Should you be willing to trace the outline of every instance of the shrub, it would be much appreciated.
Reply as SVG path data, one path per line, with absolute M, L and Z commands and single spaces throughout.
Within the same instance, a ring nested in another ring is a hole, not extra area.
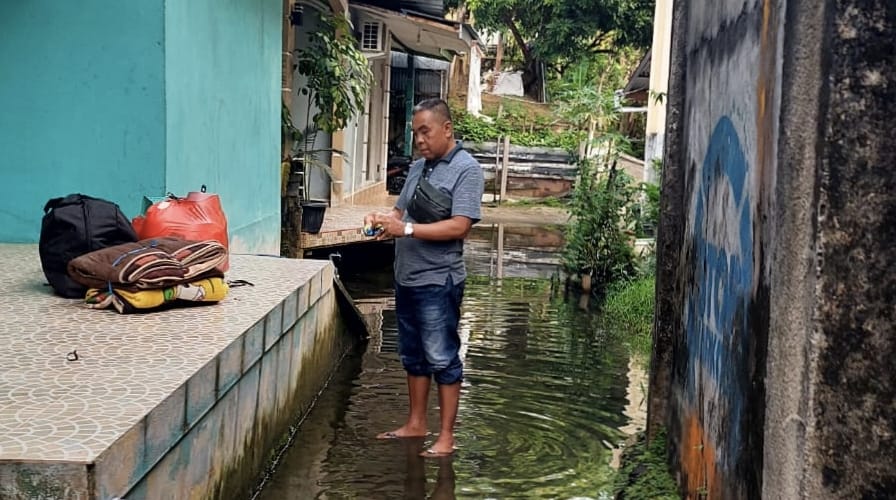
M 607 285 L 615 281 L 622 281 L 635 275 L 634 256 L 627 230 L 627 208 L 633 202 L 634 192 L 631 186 L 630 177 L 615 168 L 615 161 L 606 174 L 597 174 L 595 161 L 591 159 L 579 160 L 580 174 L 574 190 L 570 207 L 572 221 L 567 227 L 566 242 L 562 256 L 562 263 L 565 271 L 570 274 L 590 274 L 596 287 Z
M 533 147 L 556 147 L 563 148 L 569 151 L 575 151 L 583 136 L 580 132 L 563 128 L 542 117 L 529 118 L 524 112 L 520 113 L 513 111 L 504 113 L 500 118 L 494 118 L 490 120 L 472 115 L 459 108 L 452 109 L 454 129 L 458 138 L 465 141 L 474 142 L 494 142 L 503 136 L 509 136 L 512 144 Z

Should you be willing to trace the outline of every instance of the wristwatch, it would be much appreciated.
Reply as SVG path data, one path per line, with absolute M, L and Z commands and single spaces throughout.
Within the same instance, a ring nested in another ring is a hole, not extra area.
M 407 222 L 405 225 L 404 230 L 404 236 L 408 237 L 412 237 L 414 232 L 413 224 L 411 222 Z

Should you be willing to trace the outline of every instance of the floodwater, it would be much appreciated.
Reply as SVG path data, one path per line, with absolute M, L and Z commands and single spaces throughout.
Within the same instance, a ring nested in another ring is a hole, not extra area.
M 547 227 L 494 225 L 475 229 L 464 252 L 469 274 L 461 318 L 465 372 L 456 435 L 458 450 L 452 458 L 424 459 L 417 455 L 434 437 L 412 440 L 375 440 L 376 433 L 401 426 L 406 414 L 405 375 L 399 362 L 390 264 L 365 268 L 363 272 L 341 271 L 341 277 L 364 315 L 371 332 L 370 341 L 346 357 L 299 430 L 294 441 L 258 497 L 262 499 L 401 499 L 608 498 L 615 448 L 632 433 L 643 427 L 646 378 L 643 361 L 633 360 L 619 336 L 601 330 L 595 312 L 582 307 L 578 297 L 565 293 L 557 277 L 562 231 Z M 437 399 L 433 393 L 429 413 L 430 429 L 438 430 Z

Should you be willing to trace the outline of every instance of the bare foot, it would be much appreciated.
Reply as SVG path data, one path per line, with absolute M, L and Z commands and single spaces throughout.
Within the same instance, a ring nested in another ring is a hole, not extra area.
M 453 436 L 446 436 L 440 435 L 434 444 L 419 454 L 422 457 L 443 457 L 452 455 L 455 452 Z
M 424 437 L 428 434 L 425 428 L 419 428 L 406 425 L 394 430 L 381 433 L 376 436 L 376 439 L 396 439 L 405 438 Z

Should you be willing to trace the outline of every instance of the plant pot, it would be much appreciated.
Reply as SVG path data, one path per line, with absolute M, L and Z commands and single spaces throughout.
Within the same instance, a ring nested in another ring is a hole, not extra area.
M 302 212 L 301 230 L 308 233 L 315 234 L 319 233 L 322 225 L 327 206 L 327 202 L 301 202 Z

